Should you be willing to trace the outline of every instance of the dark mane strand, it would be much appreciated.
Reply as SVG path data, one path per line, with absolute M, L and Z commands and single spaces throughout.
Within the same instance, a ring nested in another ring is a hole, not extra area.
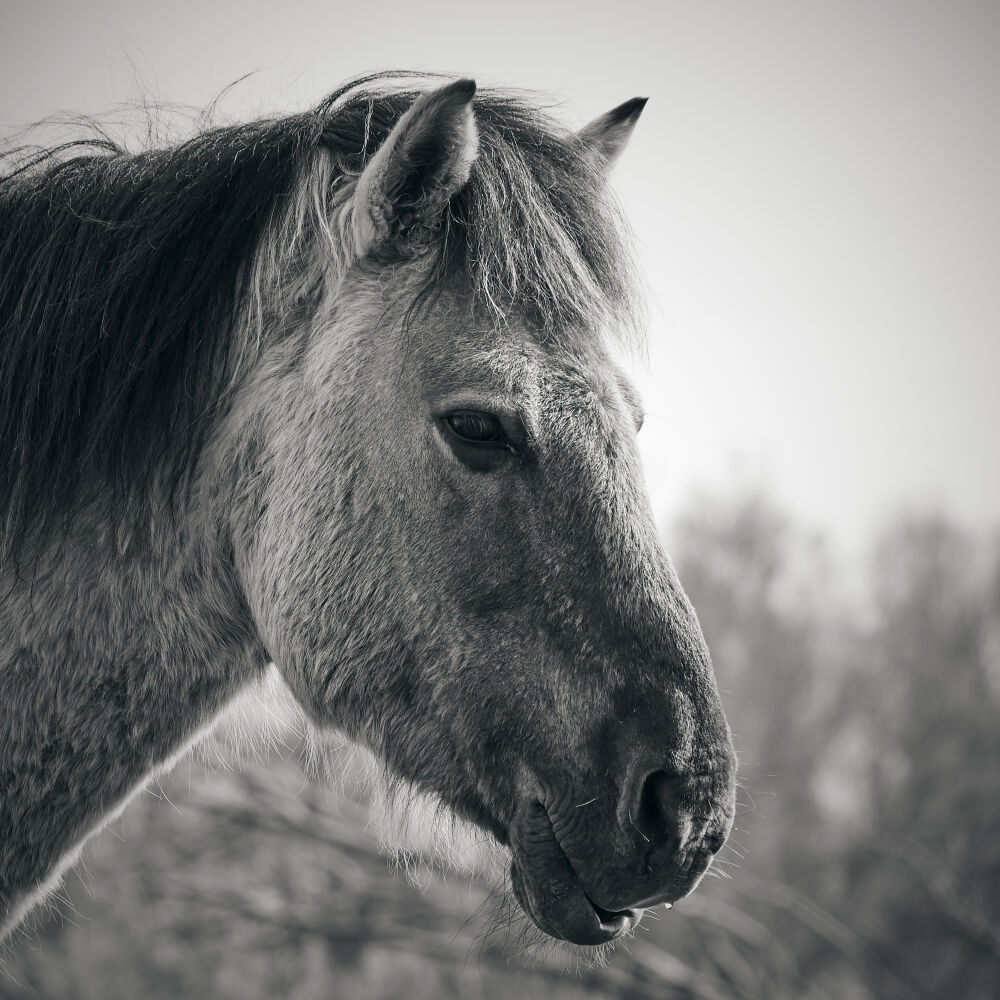
M 15 553 L 29 530 L 49 525 L 95 497 L 122 505 L 156 479 L 174 490 L 184 484 L 231 389 L 256 362 L 267 337 L 281 334 L 267 325 L 262 295 L 301 271 L 304 251 L 330 252 L 316 243 L 330 236 L 319 216 L 339 191 L 358 174 L 421 89 L 442 79 L 427 75 L 415 85 L 390 72 L 347 83 L 309 114 L 207 130 L 174 147 L 131 154 L 98 130 L 79 140 L 41 151 L 21 151 L 19 166 L 0 179 L 0 559 Z M 430 250 L 435 256 L 421 300 L 460 275 L 472 292 L 474 308 L 502 323 L 514 314 L 549 338 L 571 329 L 637 330 L 635 284 L 625 232 L 596 161 L 576 138 L 523 98 L 504 92 L 480 91 L 474 101 L 482 151 L 467 185 L 454 199 Z
M 200 448 L 241 349 L 232 329 L 251 276 L 246 262 L 267 225 L 288 198 L 319 133 L 315 115 L 208 131 L 175 148 L 132 155 L 108 142 L 65 160 L 66 146 L 39 155 L 0 182 L 0 502 L 6 541 L 13 546 L 40 509 L 57 512 L 79 502 L 84 485 L 113 481 L 121 495 L 147 476 L 155 460 L 170 457 L 168 475 L 179 475 Z

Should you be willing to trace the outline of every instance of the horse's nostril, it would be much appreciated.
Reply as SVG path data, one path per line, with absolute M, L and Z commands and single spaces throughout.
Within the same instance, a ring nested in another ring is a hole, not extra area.
M 630 817 L 632 824 L 655 849 L 661 847 L 675 839 L 677 847 L 684 838 L 686 821 L 680 806 L 678 791 L 678 780 L 663 770 L 656 770 L 642 777 L 637 793 L 631 797 Z

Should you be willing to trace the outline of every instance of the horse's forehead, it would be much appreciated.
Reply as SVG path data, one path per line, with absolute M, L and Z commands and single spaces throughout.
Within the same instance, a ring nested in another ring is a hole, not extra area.
M 628 379 L 610 356 L 602 340 L 595 334 L 590 343 L 548 343 L 527 335 L 494 340 L 464 359 L 456 357 L 465 377 L 482 380 L 514 398 L 527 410 L 540 416 L 546 412 L 567 414 L 580 413 L 604 406 L 610 396 L 624 388 L 629 391 Z

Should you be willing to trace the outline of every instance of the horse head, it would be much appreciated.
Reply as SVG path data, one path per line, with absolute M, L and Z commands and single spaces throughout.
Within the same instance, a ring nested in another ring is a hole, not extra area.
M 336 727 L 372 749 L 394 775 L 431 794 L 509 848 L 515 896 L 535 923 L 550 935 L 586 945 L 611 940 L 633 925 L 641 908 L 679 899 L 693 889 L 729 833 L 734 813 L 735 759 L 700 624 L 657 537 L 634 441 L 643 416 L 636 392 L 613 359 L 613 343 L 636 300 L 606 178 L 645 102 L 630 101 L 577 134 L 566 133 L 515 98 L 477 93 L 469 80 L 415 94 L 361 97 L 365 148 L 345 159 L 336 105 L 318 157 L 328 249 L 301 263 L 284 307 L 299 325 L 268 348 L 237 395 L 221 433 L 234 474 L 226 505 L 239 580 L 262 642 L 301 704 L 319 726 Z

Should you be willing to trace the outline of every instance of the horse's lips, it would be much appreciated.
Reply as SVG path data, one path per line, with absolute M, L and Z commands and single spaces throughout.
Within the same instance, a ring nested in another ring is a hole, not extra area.
M 535 822 L 512 832 L 511 843 L 512 854 L 511 881 L 515 896 L 523 909 L 540 929 L 551 936 L 580 945 L 598 945 L 614 940 L 638 923 L 640 913 L 630 909 L 615 912 L 602 909 L 590 900 L 571 864 L 559 845 L 544 808 L 535 802 Z
M 558 904 L 549 908 L 541 907 L 525 885 L 523 876 L 515 860 L 511 866 L 511 880 L 515 896 L 523 909 L 537 926 L 548 935 L 579 945 L 598 945 L 612 941 L 638 923 L 641 913 L 630 910 L 615 912 L 605 911 L 591 902 L 577 880 L 568 892 L 559 896 Z M 548 909 L 549 913 L 538 911 Z

